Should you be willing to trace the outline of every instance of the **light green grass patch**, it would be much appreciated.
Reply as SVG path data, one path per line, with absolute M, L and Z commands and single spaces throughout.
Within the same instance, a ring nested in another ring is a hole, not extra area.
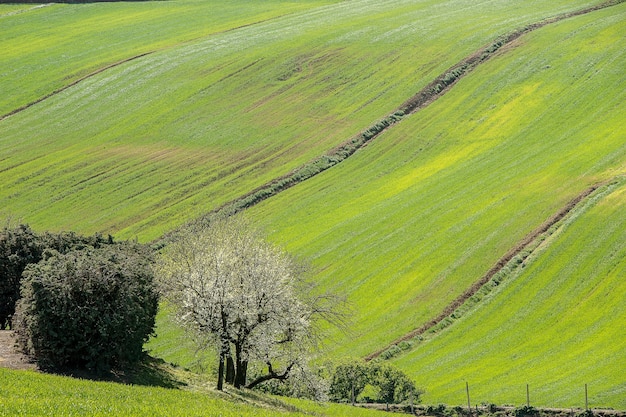
M 0 122 L 0 181 L 5 184 L 0 197 L 3 215 L 19 218 L 38 229 L 71 229 L 86 233 L 100 232 L 147 241 L 319 156 L 392 111 L 436 75 L 497 36 L 540 18 L 591 4 L 587 1 L 530 2 L 522 8 L 509 2 L 429 2 L 360 0 L 326 5 L 203 37 L 112 68 Z M 119 13 L 120 25 L 138 31 L 137 38 L 152 37 L 154 32 L 175 33 L 181 25 L 189 25 L 189 31 L 205 29 L 199 22 L 187 22 L 180 16 L 197 11 L 198 3 L 157 2 L 154 9 L 138 3 L 63 5 L 37 11 L 35 17 L 20 15 L 36 28 L 36 18 L 54 20 L 57 12 L 66 25 L 89 28 L 80 22 Z M 104 55 L 132 51 L 135 46 L 119 43 L 123 35 L 112 28 L 108 33 L 86 34 L 83 43 L 105 43 Z M 44 48 L 39 59 L 25 52 L 17 57 L 29 62 L 0 65 L 4 69 L 32 75 L 30 64 L 41 61 L 62 62 L 57 54 Z M 64 48 L 74 50 L 79 37 L 70 37 L 64 25 L 47 29 L 51 38 L 71 39 Z M 144 13 L 161 13 L 155 27 L 139 24 Z M 79 67 L 59 64 L 64 75 L 71 75 Z M 15 31 L 13 45 L 32 34 Z M 166 19 L 168 7 L 181 8 L 180 13 Z M 131 25 L 133 12 L 137 11 L 137 25 Z M 101 58 L 88 56 L 89 65 Z M 225 24 L 234 24 L 234 13 Z M 152 156 L 165 153 L 157 162 Z M 33 79 L 26 84 L 41 86 Z
M 626 188 L 623 178 L 620 187 L 580 213 L 557 235 L 552 237 L 545 248 L 511 281 L 507 281 L 469 314 L 431 340 L 418 345 L 414 350 L 395 360 L 395 364 L 411 372 L 416 380 L 426 388 L 425 401 L 431 403 L 463 404 L 465 399 L 465 381 L 470 382 L 473 404 L 490 403 L 523 405 L 526 399 L 526 384 L 530 385 L 531 403 L 536 406 L 585 407 L 584 386 L 589 384 L 589 407 L 626 409 L 622 362 L 626 356 L 626 342 L 622 330 L 626 314 L 622 298 L 626 288 L 623 278 L 626 271 Z
M 172 389 L 83 380 L 66 377 L 43 374 L 31 371 L 17 371 L 0 368 L 0 416 L 73 416 L 77 415 L 98 416 L 190 416 L 242 417 L 251 416 L 304 416 L 313 414 L 319 416 L 374 416 L 387 415 L 380 412 L 333 404 L 324 404 L 301 400 L 288 400 L 247 391 L 229 391 L 221 393 L 200 385 L 196 386 L 190 385 L 183 389 Z
M 626 171 L 626 149 L 621 115 L 626 101 L 623 90 L 613 88 L 624 83 L 625 56 L 619 42 L 626 9 L 624 5 L 551 25 L 524 37 L 516 48 L 480 67 L 430 107 L 404 120 L 345 162 L 249 211 L 271 234 L 272 239 L 298 255 L 311 258 L 318 271 L 316 277 L 324 287 L 346 293 L 355 311 L 349 334 L 333 333 L 329 347 L 332 356 L 354 354 L 366 356 L 438 315 L 442 309 L 491 268 L 511 248 L 591 184 Z M 586 48 L 601 41 L 603 47 Z
M 0 58 L 0 67 L 3 75 L 0 79 L 0 115 L 32 102 L 100 68 L 143 53 L 156 51 L 213 34 L 256 23 L 310 8 L 317 7 L 328 2 L 302 1 L 240 1 L 234 2 L 219 0 L 204 1 L 192 0 L 177 1 L 151 1 L 73 4 L 55 4 L 11 6 L 0 6 L 0 45 L 3 52 Z

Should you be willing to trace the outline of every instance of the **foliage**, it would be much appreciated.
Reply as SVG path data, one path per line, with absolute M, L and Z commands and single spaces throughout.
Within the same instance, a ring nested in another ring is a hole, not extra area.
M 370 380 L 370 370 L 366 363 L 357 360 L 353 360 L 337 365 L 332 376 L 329 392 L 330 399 L 337 402 L 344 401 L 349 401 L 354 403 Z
M 354 360 L 340 364 L 336 367 L 332 376 L 329 393 L 332 400 L 338 402 L 346 401 L 355 402 L 368 386 L 374 387 L 373 392 L 368 394 L 368 398 L 375 402 L 393 404 L 411 401 L 418 403 L 423 392 L 415 387 L 415 383 L 403 372 L 389 364 L 376 362 L 370 363 Z
M 215 220 L 200 230 L 186 230 L 165 250 L 157 268 L 164 293 L 177 309 L 182 322 L 207 338 L 216 340 L 219 347 L 218 389 L 222 389 L 223 379 L 226 371 L 226 381 L 237 387 L 247 386 L 251 388 L 262 382 L 273 379 L 285 380 L 290 372 L 306 355 L 313 306 L 303 303 L 295 292 L 299 273 L 292 259 L 278 248 L 264 241 L 241 216 Z M 250 361 L 258 361 L 268 368 L 266 372 L 247 385 L 247 369 Z M 283 367 L 280 371 L 275 366 Z
M 383 403 L 389 404 L 394 403 L 401 403 L 411 400 L 415 403 L 419 403 L 419 396 L 423 393 L 415 387 L 415 383 L 403 372 L 389 364 L 379 363 L 375 363 L 371 365 L 370 376 L 373 385 L 379 388 L 379 395 L 378 400 Z
M 142 357 L 142 346 L 153 330 L 158 300 L 158 295 L 154 286 L 149 250 L 137 244 L 127 243 L 99 248 L 88 248 L 63 254 L 52 251 L 47 253 L 45 259 L 37 264 L 30 264 L 24 272 L 21 298 L 16 309 L 16 330 L 21 348 L 30 355 L 44 368 L 84 368 L 101 372 L 117 365 L 136 362 Z
M 41 258 L 43 250 L 40 240 L 36 234 L 26 225 L 20 225 L 14 228 L 4 227 L 0 233 L 0 329 L 11 327 L 11 319 L 15 311 L 15 305 L 20 295 L 20 285 L 22 273 L 28 264 L 39 262 Z
M 15 305 L 20 296 L 20 285 L 23 272 L 27 265 L 39 262 L 43 257 L 45 252 L 50 250 L 65 253 L 90 247 L 97 248 L 107 244 L 114 244 L 113 239 L 110 235 L 106 238 L 99 234 L 91 236 L 83 236 L 73 232 L 64 232 L 56 233 L 46 232 L 42 234 L 35 233 L 28 225 L 20 224 L 14 227 L 7 225 L 0 232 L 0 329 L 11 327 L 11 318 L 15 311 Z
M 538 410 L 534 407 L 529 405 L 525 405 L 520 407 L 515 408 L 514 412 L 514 416 L 517 417 L 535 417 L 539 416 L 539 410 Z

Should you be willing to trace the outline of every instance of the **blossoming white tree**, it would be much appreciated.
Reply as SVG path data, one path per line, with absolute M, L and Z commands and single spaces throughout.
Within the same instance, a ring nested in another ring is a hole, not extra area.
M 219 345 L 218 390 L 223 389 L 224 380 L 238 388 L 245 386 L 251 388 L 262 382 L 272 379 L 286 379 L 293 368 L 302 362 L 310 345 L 312 315 L 325 312 L 318 302 L 322 297 L 301 301 L 297 295 L 298 286 L 302 284 L 297 266 L 287 254 L 264 240 L 250 226 L 249 222 L 239 217 L 213 220 L 210 225 L 184 231 L 164 250 L 157 269 L 165 295 L 177 308 L 182 321 L 197 331 L 213 337 Z M 246 385 L 249 361 L 258 361 L 267 367 L 267 372 Z

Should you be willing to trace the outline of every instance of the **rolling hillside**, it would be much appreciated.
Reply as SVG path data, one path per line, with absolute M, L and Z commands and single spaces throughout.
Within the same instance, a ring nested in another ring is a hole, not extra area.
M 454 324 L 422 343 L 412 340 L 391 360 L 410 373 L 427 392 L 426 402 L 464 403 L 465 380 L 475 388 L 474 402 L 523 403 L 528 382 L 536 405 L 580 406 L 580 384 L 591 384 L 593 405 L 626 409 L 624 303 L 626 133 L 623 116 L 626 112 L 626 3 L 556 21 L 521 36 L 458 81 L 444 96 L 390 127 L 345 161 L 249 209 L 247 214 L 266 229 L 271 240 L 312 263 L 315 278 L 326 288 L 346 295 L 353 313 L 348 332 L 331 329 L 320 360 L 373 354 L 434 318 L 531 233 L 591 185 L 611 183 L 584 202 L 520 269 Z M 0 48 L 11 52 L 0 58 L 1 87 L 6 93 L 0 103 L 0 179 L 0 216 L 18 218 L 37 229 L 101 232 L 148 241 L 233 200 L 331 150 L 385 118 L 450 67 L 505 35 L 552 17 L 600 4 L 596 1 L 353 0 L 348 2 L 296 2 L 230 3 L 187 1 L 49 6 L 0 6 Z M 94 31 L 93 22 L 108 15 L 107 31 Z M 65 61 L 66 50 L 77 52 Z
M 335 334 L 330 355 L 365 355 L 411 331 L 437 315 L 447 305 L 486 273 L 505 253 L 590 185 L 626 173 L 626 140 L 623 126 L 624 90 L 613 86 L 624 85 L 623 27 L 626 8 L 622 5 L 553 24 L 520 38 L 515 47 L 477 69 L 431 106 L 402 121 L 342 164 L 252 209 L 251 213 L 271 231 L 272 238 L 294 252 L 312 258 L 318 270 L 317 277 L 328 286 L 347 293 L 357 314 L 349 335 Z M 609 405 L 619 403 L 623 397 L 623 388 L 604 392 Z M 614 388 L 622 383 L 618 374 L 595 376 Z M 618 332 L 619 315 L 611 315 L 611 337 L 624 339 Z M 611 367 L 618 367 L 624 357 L 623 347 L 620 355 L 609 354 Z M 435 368 L 431 374 L 446 380 L 445 369 Z M 623 251 L 623 242 L 613 241 L 615 252 Z M 451 399 L 432 393 L 431 402 Z M 536 353 L 550 358 L 551 346 Z M 558 397 L 551 400 L 566 403 L 574 398 Z M 420 364 L 409 367 L 419 377 Z M 549 371 L 536 368 L 537 376 Z M 571 279 L 585 279 L 583 272 Z
M 441 72 L 497 36 L 542 18 L 596 4 L 590 1 L 529 1 L 522 5 L 505 1 L 462 1 L 362 0 L 320 6 L 268 20 L 251 11 L 247 26 L 231 16 L 223 20 L 209 18 L 201 36 L 191 28 L 186 38 L 201 37 L 174 47 L 176 28 L 185 25 L 174 16 L 172 30 L 166 17 L 147 19 L 164 7 L 176 7 L 177 2 L 164 2 L 153 11 L 140 13 L 147 4 L 106 3 L 83 6 L 66 5 L 46 7 L 1 18 L 6 38 L 0 44 L 4 50 L 13 51 L 0 68 L 30 75 L 29 63 L 49 60 L 51 84 L 42 82 L 39 74 L 11 96 L 11 107 L 48 95 L 88 71 L 168 45 L 173 45 L 97 74 L 0 122 L 0 201 L 3 215 L 18 217 L 40 229 L 73 229 L 87 233 L 98 231 L 146 241 L 215 208 L 320 155 L 382 118 Z M 49 21 L 59 20 L 59 37 L 88 21 L 98 12 L 130 17 L 112 21 L 109 31 L 90 35 L 87 27 L 84 41 L 74 36 L 61 42 L 49 32 Z M 96 43 L 103 52 L 85 57 L 86 63 L 64 61 L 60 51 L 71 50 L 88 41 Z M 32 48 L 12 49 L 17 40 L 42 32 L 41 43 L 53 46 L 49 56 Z M 162 30 L 164 40 L 139 47 L 142 39 Z M 194 13 L 186 8 L 203 7 L 204 2 L 181 2 L 180 13 Z M 153 25 L 131 19 L 133 9 Z M 121 42 L 116 36 L 140 32 L 124 39 L 138 39 Z M 69 78 L 59 82 L 59 73 Z
M 472 395 L 474 403 L 524 403 L 526 398 L 525 384 L 532 386 L 532 404 L 544 406 L 559 404 L 564 407 L 585 407 L 584 385 L 589 384 L 589 407 L 626 409 L 624 369 L 626 342 L 623 324 L 626 319 L 623 297 L 626 291 L 626 181 L 622 180 L 586 203 L 557 234 L 544 241 L 537 255 L 526 261 L 522 270 L 512 279 L 504 281 L 477 307 L 452 326 L 394 361 L 399 367 L 412 370 L 414 377 L 423 384 L 431 387 L 426 402 L 464 403 L 466 380 L 472 387 Z

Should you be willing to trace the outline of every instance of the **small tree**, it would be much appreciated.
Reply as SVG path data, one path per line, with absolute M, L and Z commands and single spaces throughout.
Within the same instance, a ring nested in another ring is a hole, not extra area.
M 421 393 L 416 387 L 414 383 L 408 376 L 398 369 L 387 364 L 380 364 L 376 363 L 370 366 L 370 377 L 373 385 L 379 387 L 379 401 L 388 405 L 394 403 L 401 403 L 407 400 L 412 399 L 417 402 Z
M 338 402 L 344 400 L 349 400 L 353 405 L 370 380 L 370 372 L 369 367 L 365 362 L 354 360 L 340 364 L 336 367 L 332 377 L 329 394 L 331 399 Z
M 183 323 L 216 341 L 219 347 L 218 378 L 217 388 L 221 390 L 225 379 L 237 388 L 246 386 L 248 365 L 253 360 L 265 365 L 266 372 L 247 385 L 249 389 L 268 380 L 284 380 L 306 355 L 311 335 L 311 316 L 319 310 L 315 305 L 302 301 L 298 296 L 297 288 L 301 282 L 297 266 L 287 254 L 267 242 L 240 216 L 225 219 L 213 220 L 209 226 L 185 230 L 165 249 L 157 268 L 164 293 L 178 309 L 179 316 Z
M 141 358 L 143 344 L 153 331 L 158 302 L 158 294 L 153 284 L 153 277 L 148 249 L 136 244 L 127 243 L 95 249 L 89 248 L 64 254 L 48 250 L 45 259 L 37 264 L 31 264 L 25 269 L 22 285 L 22 296 L 16 309 L 15 326 L 20 346 L 44 368 L 84 368 L 97 371 L 105 371 L 116 365 L 132 363 Z
M 408 376 L 398 369 L 388 364 L 380 363 L 367 363 L 360 361 L 352 361 L 338 365 L 335 369 L 330 388 L 330 396 L 332 400 L 337 401 L 351 400 L 353 404 L 357 397 L 364 391 L 365 387 L 370 386 L 375 389 L 376 395 L 375 401 L 386 404 L 399 403 L 409 400 L 419 403 L 419 398 L 422 393 Z

